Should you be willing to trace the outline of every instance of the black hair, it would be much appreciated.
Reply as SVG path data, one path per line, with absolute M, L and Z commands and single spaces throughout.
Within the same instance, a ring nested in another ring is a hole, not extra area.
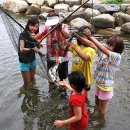
M 25 28 L 25 30 L 29 31 L 29 25 L 32 25 L 39 24 L 39 20 L 37 18 L 33 17 L 29 19 Z M 38 29 L 35 33 L 36 35 L 39 31 L 39 27 Z
M 74 85 L 75 88 L 78 93 L 82 92 L 82 91 L 85 87 L 86 86 L 85 83 L 85 78 L 83 74 L 81 73 L 83 72 L 78 71 L 74 71 L 70 73 L 68 77 L 68 79 L 70 83 L 71 86 L 71 84 Z
M 108 38 L 107 42 L 108 46 L 109 44 L 114 47 L 114 50 L 113 51 L 117 53 L 121 53 L 120 54 L 122 53 L 124 49 L 124 45 L 123 40 L 120 36 L 116 35 L 114 36 L 113 36 L 109 38 Z
M 83 26 L 79 28 L 78 33 L 78 34 L 82 36 L 83 35 L 85 34 L 83 34 L 84 30 L 88 28 L 90 30 L 91 30 L 90 27 L 86 26 Z M 81 41 L 78 39 L 77 38 L 77 43 L 79 46 L 82 45 Z

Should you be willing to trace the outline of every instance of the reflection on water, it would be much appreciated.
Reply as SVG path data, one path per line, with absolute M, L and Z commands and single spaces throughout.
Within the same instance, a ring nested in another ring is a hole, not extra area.
M 0 130 L 55 130 L 57 129 L 53 126 L 53 122 L 57 119 L 69 119 L 68 108 L 68 98 L 69 92 L 60 89 L 53 85 L 50 86 L 47 81 L 36 75 L 37 82 L 37 86 L 31 86 L 30 88 L 26 89 L 21 88 L 23 83 L 22 78 L 20 72 L 18 68 L 18 58 L 17 54 L 14 49 L 8 36 L 2 21 L 0 17 L 1 32 L 0 39 L 1 43 L 0 50 Z M 129 130 L 130 125 L 129 121 L 130 121 L 130 67 L 130 44 L 126 38 L 124 40 L 126 44 L 125 47 L 125 51 L 123 52 L 121 65 L 116 74 L 115 79 L 114 97 L 113 97 L 108 106 L 108 110 L 106 116 L 106 125 L 102 128 L 94 128 L 91 124 L 91 118 L 88 130 L 101 130 L 99 129 L 106 130 Z M 93 109 L 94 103 L 94 95 L 93 93 L 94 85 L 92 85 L 91 90 L 88 95 L 89 105 L 87 102 L 87 107 L 90 112 Z M 101 40 L 108 38 L 97 34 L 97 37 Z M 64 127 L 57 130 L 67 130 L 67 126 Z
M 50 85 L 52 86 L 49 86 L 49 95 L 44 95 L 44 91 L 41 95 L 39 88 L 35 86 L 30 86 L 30 88 L 25 88 L 21 87 L 19 90 L 18 97 L 23 99 L 21 106 L 21 110 L 24 114 L 23 121 L 24 119 L 24 130 L 34 129 L 37 125 L 38 130 L 51 130 L 56 128 L 53 126 L 53 122 L 57 119 L 63 119 L 68 118 L 68 106 L 67 102 L 68 98 L 66 91 L 66 90 L 58 88 L 54 85 Z M 63 126 L 62 130 L 67 128 Z
M 22 87 L 20 89 L 20 93 L 18 95 L 20 98 L 23 93 L 24 95 L 24 96 L 21 106 L 21 110 L 24 114 L 24 119 L 23 117 L 25 128 L 23 129 L 27 130 L 28 129 L 32 129 L 33 125 L 34 122 L 35 124 L 35 119 L 37 118 L 38 108 L 38 104 L 40 101 L 39 94 L 38 96 L 39 91 L 38 89 L 33 87 L 34 86 L 30 86 L 30 88 L 26 88 L 26 89 Z

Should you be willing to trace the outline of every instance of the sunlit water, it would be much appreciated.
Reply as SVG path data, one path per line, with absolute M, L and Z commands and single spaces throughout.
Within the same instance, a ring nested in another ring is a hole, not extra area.
M 23 90 L 22 87 L 23 82 L 18 66 L 18 57 L 16 52 L 10 40 L 3 23 L 1 17 L 0 18 L 0 75 L 0 130 L 57 130 L 53 125 L 54 119 L 65 119 L 69 118 L 68 111 L 68 97 L 69 93 L 59 89 L 54 86 L 49 87 L 48 81 L 36 75 L 37 86 L 31 87 L 27 90 Z M 106 115 L 106 123 L 104 127 L 94 128 L 92 125 L 91 118 L 89 123 L 88 130 L 129 130 L 130 128 L 130 70 L 130 45 L 128 41 L 124 39 L 125 43 L 126 43 L 125 50 L 122 57 L 122 62 L 116 74 L 115 78 L 115 82 L 114 95 L 112 99 L 109 103 L 108 108 Z M 93 109 L 94 101 L 94 95 L 93 93 L 94 85 L 92 85 L 92 88 L 88 95 L 89 103 L 87 106 L 89 112 Z M 67 127 L 63 127 L 58 130 L 67 130 Z

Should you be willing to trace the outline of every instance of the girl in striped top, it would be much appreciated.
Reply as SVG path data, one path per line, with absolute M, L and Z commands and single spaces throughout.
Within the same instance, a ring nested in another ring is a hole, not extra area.
M 98 41 L 95 37 L 91 36 L 89 36 L 89 38 L 95 45 L 98 49 L 97 50 L 99 51 L 97 51 L 99 59 L 97 63 L 97 68 L 95 74 L 95 83 L 96 81 L 95 88 L 95 101 L 97 110 L 99 110 L 99 116 L 98 120 L 93 123 L 96 125 L 103 125 L 105 122 L 105 118 L 104 118 L 106 110 L 107 105 L 109 100 L 111 99 L 113 95 L 113 91 L 114 81 L 113 79 L 115 72 L 117 69 L 121 61 L 121 53 L 122 53 L 124 48 L 124 44 L 122 38 L 118 36 L 114 36 L 110 37 L 104 45 Z M 93 114 L 94 116 L 95 114 L 95 110 Z

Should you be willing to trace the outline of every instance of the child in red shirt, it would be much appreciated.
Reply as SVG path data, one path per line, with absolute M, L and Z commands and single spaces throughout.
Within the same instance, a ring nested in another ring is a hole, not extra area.
M 64 125 L 68 125 L 68 129 L 71 130 L 85 130 L 88 124 L 88 114 L 86 110 L 85 103 L 85 101 L 87 94 L 85 90 L 84 91 L 85 87 L 85 79 L 83 75 L 80 71 L 73 71 L 69 76 L 68 78 L 70 85 L 65 82 L 66 81 L 61 81 L 59 82 L 59 86 L 63 86 L 67 88 L 71 93 L 69 100 L 69 110 L 70 118 L 66 120 L 56 120 L 54 123 L 55 126 L 58 127 L 62 127 Z

